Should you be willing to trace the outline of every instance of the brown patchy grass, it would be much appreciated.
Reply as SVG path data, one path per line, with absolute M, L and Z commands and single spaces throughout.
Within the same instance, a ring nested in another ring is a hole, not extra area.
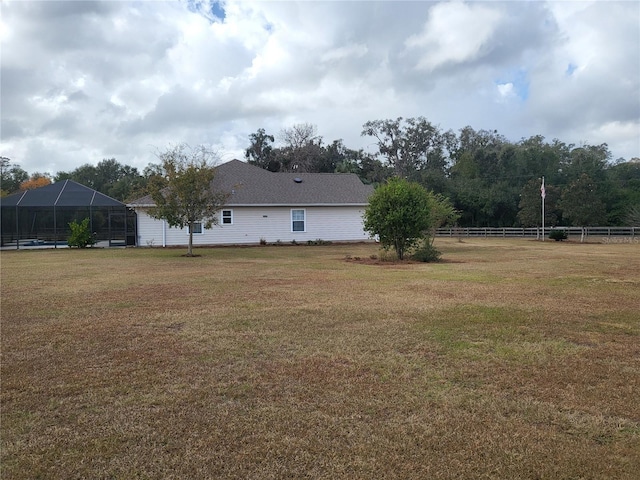
M 1 475 L 2 479 L 140 478 L 303 478 L 324 479 L 347 478 L 514 478 L 637 479 L 640 463 L 640 253 L 638 245 L 606 245 L 483 239 L 465 240 L 438 239 L 444 263 L 382 266 L 345 260 L 377 254 L 376 245 L 354 245 L 202 249 L 200 258 L 181 258 L 181 251 L 154 249 L 1 252 Z

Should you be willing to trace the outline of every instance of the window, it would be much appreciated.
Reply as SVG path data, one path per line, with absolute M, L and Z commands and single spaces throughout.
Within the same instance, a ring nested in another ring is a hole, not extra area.
M 201 222 L 197 222 L 193 223 L 193 233 L 196 234 L 202 234 L 203 232 L 203 227 Z
M 291 210 L 292 232 L 305 232 L 305 209 L 297 209 L 295 210 Z
M 224 225 L 229 225 L 233 224 L 233 214 L 232 210 L 222 210 L 221 217 L 221 223 Z

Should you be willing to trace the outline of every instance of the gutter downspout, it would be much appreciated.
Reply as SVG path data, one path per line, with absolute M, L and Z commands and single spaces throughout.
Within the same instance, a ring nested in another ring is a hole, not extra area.
M 162 239 L 162 246 L 165 247 L 166 247 L 166 220 L 163 220 Z

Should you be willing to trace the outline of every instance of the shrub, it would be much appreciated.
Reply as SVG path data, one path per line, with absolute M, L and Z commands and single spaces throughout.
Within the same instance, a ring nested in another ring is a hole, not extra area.
M 434 262 L 440 260 L 441 252 L 436 249 L 430 241 L 429 238 L 424 238 L 411 254 L 411 259 L 422 262 Z
M 403 259 L 404 254 L 416 244 L 423 231 L 427 230 L 431 225 L 430 213 L 431 209 L 431 197 L 428 191 L 417 183 L 398 178 L 392 178 L 384 185 L 378 187 L 370 197 L 369 204 L 364 214 L 364 228 L 373 237 L 378 237 L 382 246 L 387 249 L 394 248 L 399 260 Z
M 311 246 L 316 246 L 329 245 L 333 242 L 320 239 L 315 239 L 317 240 L 309 240 L 308 239 L 307 244 Z
M 562 229 L 553 229 L 549 234 L 549 238 L 552 239 L 556 241 L 562 241 L 568 238 L 568 234 L 566 230 Z
M 75 221 L 70 222 L 69 226 L 71 230 L 71 234 L 68 238 L 68 245 L 71 247 L 84 248 L 95 244 L 96 240 L 89 227 L 89 218 L 86 218 L 79 223 Z
M 420 246 L 422 236 L 427 232 L 434 232 L 439 227 L 455 222 L 459 215 L 447 198 L 428 191 L 419 184 L 398 178 L 392 178 L 384 185 L 378 187 L 371 196 L 363 217 L 365 230 L 373 237 L 377 238 L 385 249 L 394 249 L 400 261 L 413 247 Z

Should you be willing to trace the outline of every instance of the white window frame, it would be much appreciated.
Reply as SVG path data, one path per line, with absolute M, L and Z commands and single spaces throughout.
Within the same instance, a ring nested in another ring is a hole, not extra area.
M 233 210 L 231 209 L 222 209 L 220 212 L 220 225 L 224 226 L 227 225 L 233 225 Z M 225 212 L 230 212 L 230 213 L 229 217 L 227 217 L 223 216 Z M 231 221 L 228 222 L 224 222 L 226 218 L 227 218 Z
M 203 222 L 194 222 L 194 230 L 193 235 L 200 235 L 204 234 L 204 230 L 205 230 Z M 187 228 L 187 232 L 190 233 L 190 227 L 188 224 Z M 200 226 L 200 231 L 195 231 L 198 225 Z
M 306 217 L 307 219 L 306 213 L 306 209 L 291 209 L 290 217 L 291 219 L 291 232 L 294 233 L 306 233 L 306 224 L 307 226 Z M 295 230 L 294 227 L 294 222 L 299 222 L 302 221 L 303 223 L 303 229 L 301 230 Z M 294 220 L 294 212 L 302 212 L 303 218 L 302 220 Z

